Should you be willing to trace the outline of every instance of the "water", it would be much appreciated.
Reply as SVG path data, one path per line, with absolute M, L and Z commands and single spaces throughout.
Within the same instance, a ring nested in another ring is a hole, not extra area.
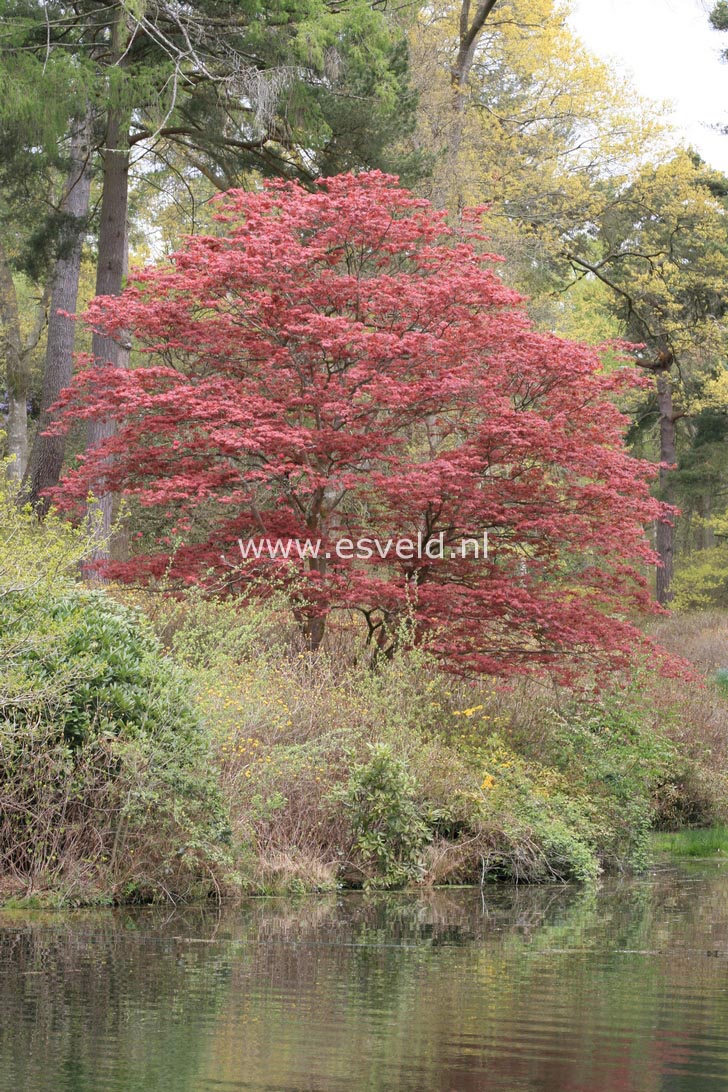
M 597 893 L 562 888 L 439 891 L 428 895 L 375 897 L 357 894 L 297 901 L 253 900 L 234 907 L 101 911 L 61 914 L 0 911 L 0 1089 L 4 1092 L 232 1092 L 319 1092 L 399 1090 L 426 1092 L 699 1092 L 728 1088 L 728 866 L 709 863 L 659 871 L 643 880 L 606 883 Z

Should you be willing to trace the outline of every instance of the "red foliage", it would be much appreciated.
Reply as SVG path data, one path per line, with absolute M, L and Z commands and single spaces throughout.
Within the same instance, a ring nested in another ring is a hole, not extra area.
M 458 669 L 499 672 L 602 652 L 618 663 L 643 640 L 627 619 L 650 602 L 641 569 L 655 561 L 642 529 L 660 510 L 648 494 L 653 468 L 628 456 L 623 445 L 624 419 L 611 400 L 615 389 L 641 381 L 630 367 L 605 376 L 592 349 L 533 331 L 516 294 L 500 283 L 474 229 L 455 236 L 429 204 L 400 189 L 395 178 L 373 173 L 322 180 L 312 194 L 295 183 L 270 182 L 262 193 L 230 192 L 222 198 L 218 217 L 227 234 L 192 238 L 168 265 L 138 272 L 121 298 L 96 298 L 85 318 L 110 336 L 133 335 L 138 364 L 126 372 L 98 362 L 83 369 L 62 397 L 61 428 L 80 418 L 103 417 L 115 420 L 117 432 L 68 473 L 56 498 L 64 506 L 82 505 L 89 491 L 123 493 L 150 521 L 136 557 L 112 567 L 115 576 L 137 580 L 168 570 L 179 581 L 198 582 L 211 570 L 227 574 L 231 591 L 262 571 L 297 580 L 311 618 L 340 606 L 365 611 L 373 628 L 384 619 L 390 632 L 406 610 L 440 655 Z M 480 536 L 490 530 L 490 558 L 396 559 L 262 560 L 231 571 L 239 538 L 323 539 L 323 551 L 338 538 L 445 537 L 446 544 Z

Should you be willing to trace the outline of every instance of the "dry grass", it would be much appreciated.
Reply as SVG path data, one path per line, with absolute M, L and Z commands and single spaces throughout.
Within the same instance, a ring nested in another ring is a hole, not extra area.
M 338 860 L 328 861 L 320 854 L 310 854 L 293 848 L 287 849 L 267 848 L 258 852 L 254 867 L 246 879 L 243 889 L 253 894 L 289 894 L 299 892 L 324 892 L 336 890 L 340 869 Z
M 685 761 L 685 777 L 672 787 L 674 799 L 668 794 L 660 803 L 663 824 L 669 826 L 718 824 L 728 820 L 728 699 L 724 687 L 714 681 L 715 672 L 728 665 L 728 612 L 712 610 L 692 613 L 675 613 L 654 623 L 651 628 L 654 638 L 673 654 L 685 658 L 695 669 L 699 677 L 695 681 L 655 677 L 651 682 L 654 728 L 664 731 L 676 745 Z
M 652 623 L 650 630 L 655 639 L 674 655 L 683 657 L 696 667 L 700 673 L 707 675 L 722 667 L 728 668 L 728 612 L 714 610 L 691 613 L 676 613 Z
M 728 703 L 724 690 L 709 679 L 717 670 L 728 665 L 728 612 L 710 611 L 687 615 L 675 614 L 657 623 L 654 628 L 655 638 L 672 653 L 683 656 L 705 679 L 705 683 L 671 679 L 654 679 L 652 688 L 657 723 L 661 713 L 669 716 L 663 726 L 668 728 L 672 738 L 682 746 L 710 758 L 716 767 L 728 769 Z

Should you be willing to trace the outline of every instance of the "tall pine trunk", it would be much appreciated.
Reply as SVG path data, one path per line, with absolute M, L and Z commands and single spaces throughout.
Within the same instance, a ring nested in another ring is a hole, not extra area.
M 27 403 L 29 392 L 29 382 L 22 366 L 15 371 L 14 377 L 9 367 L 8 398 L 8 426 L 7 430 L 8 446 L 8 453 L 12 461 L 10 465 L 10 476 L 20 481 L 26 471 L 28 456 L 28 426 Z
M 9 475 L 16 479 L 22 478 L 27 458 L 27 400 L 29 384 L 22 342 L 17 296 L 11 270 L 4 252 L 0 248 L 0 349 L 4 364 L 7 398 L 7 449 L 11 460 L 8 470 Z
M 32 450 L 26 481 L 26 496 L 41 514 L 47 510 L 48 502 L 42 495 L 44 491 L 55 486 L 59 480 L 65 453 L 65 437 L 43 435 L 52 421 L 51 408 L 57 401 L 61 391 L 71 383 L 76 323 L 72 318 L 77 306 L 83 238 L 88 217 L 92 171 L 92 118 L 90 114 L 74 123 L 71 133 L 69 173 L 61 209 L 70 218 L 69 235 L 62 255 L 57 261 L 52 287 L 39 426 Z
M 96 295 L 121 295 L 127 265 L 127 229 L 129 150 L 129 110 L 125 103 L 109 106 L 103 158 L 103 184 L 98 243 L 98 261 L 96 283 Z M 92 513 L 98 541 L 96 560 L 108 557 L 114 497 L 110 491 L 102 490 Z M 94 332 L 91 352 L 98 363 L 111 363 L 119 368 L 128 366 L 129 349 L 124 339 L 113 339 Z M 91 449 L 114 435 L 115 427 L 112 420 L 96 420 L 89 423 L 86 445 Z M 121 63 L 123 56 L 124 8 L 118 5 L 112 29 L 112 52 L 114 64 Z

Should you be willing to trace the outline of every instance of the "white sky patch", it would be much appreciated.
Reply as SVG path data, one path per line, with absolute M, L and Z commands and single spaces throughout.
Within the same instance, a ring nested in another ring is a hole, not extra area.
M 630 75 L 637 90 L 645 97 L 659 101 L 670 100 L 673 108 L 673 122 L 685 141 L 696 149 L 708 163 L 728 174 L 728 137 L 710 127 L 728 125 L 728 64 L 721 59 L 721 51 L 728 48 L 728 33 L 714 32 L 708 20 L 712 0 L 574 0 L 570 23 L 589 50 Z

